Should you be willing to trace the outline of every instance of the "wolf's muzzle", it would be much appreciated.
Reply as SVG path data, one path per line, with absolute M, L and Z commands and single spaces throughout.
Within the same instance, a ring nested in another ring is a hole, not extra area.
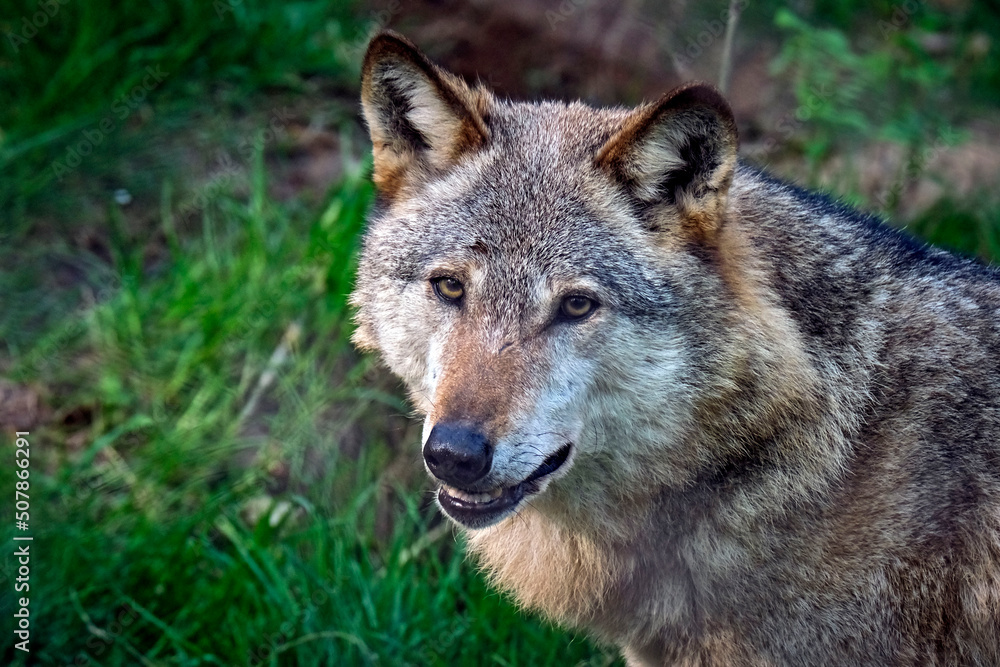
M 434 425 L 423 449 L 424 459 L 430 472 L 441 481 L 447 484 L 467 488 L 487 475 L 491 468 L 493 456 L 493 447 L 482 432 L 476 427 L 468 424 L 444 422 Z

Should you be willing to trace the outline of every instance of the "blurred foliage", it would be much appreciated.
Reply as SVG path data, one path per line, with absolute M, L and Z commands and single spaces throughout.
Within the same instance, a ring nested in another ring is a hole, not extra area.
M 342 86 L 351 85 L 358 71 L 364 26 L 355 16 L 352 3 L 336 0 L 279 3 L 248 0 L 182 0 L 117 3 L 105 0 L 9 0 L 0 19 L 0 107 L 0 213 L 23 202 L 23 198 L 54 184 L 48 163 L 60 156 L 64 142 L 76 138 L 82 130 L 100 131 L 95 123 L 107 117 L 117 124 L 144 122 L 154 99 L 157 105 L 204 103 L 206 95 L 214 104 L 242 106 L 251 91 L 282 89 L 308 92 L 313 77 L 325 77 Z
M 1000 98 L 1000 81 L 994 64 L 1000 50 L 1000 15 L 987 9 L 990 3 L 970 3 L 946 8 L 918 0 L 903 0 L 896 2 L 813 3 L 807 19 L 784 7 L 775 7 L 772 20 L 782 34 L 781 49 L 772 62 L 772 75 L 792 83 L 796 104 L 795 112 L 778 125 L 785 150 L 798 150 L 808 167 L 806 182 L 815 187 L 832 156 L 852 155 L 877 142 L 895 143 L 903 149 L 903 165 L 888 191 L 871 202 L 847 192 L 854 204 L 874 206 L 891 215 L 897 214 L 906 189 L 924 175 L 930 160 L 944 150 L 964 143 L 970 136 L 958 128 L 979 111 L 995 114 Z M 968 202 L 952 198 L 933 207 L 910 225 L 911 231 L 920 235 L 936 230 L 927 238 L 993 262 L 1000 256 L 991 240 L 996 234 L 998 204 L 994 198 L 979 196 Z M 857 173 L 839 180 L 856 184 Z M 929 216 L 938 216 L 940 224 L 928 225 Z
M 789 3 L 772 0 L 765 0 L 754 14 L 764 20 L 788 12 L 801 17 L 816 30 L 829 29 L 850 37 L 851 44 L 868 52 L 890 50 L 897 46 L 910 53 L 907 57 L 919 60 L 940 59 L 952 73 L 947 88 L 954 94 L 980 104 L 1000 105 L 1000 70 L 995 65 L 1000 49 L 1000 4 L 995 0 L 969 0 L 954 2 L 934 2 L 930 0 L 805 0 Z
M 912 146 L 936 140 L 947 121 L 942 109 L 952 93 L 947 84 L 954 76 L 953 69 L 934 60 L 911 38 L 901 32 L 882 50 L 858 53 L 842 30 L 816 28 L 786 10 L 779 10 L 775 17 L 776 25 L 788 33 L 780 53 L 773 63 L 773 74 L 788 76 L 793 83 L 798 105 L 796 119 L 809 127 L 805 142 L 805 157 L 814 167 L 830 154 L 836 142 L 852 142 L 856 144 L 874 140 L 888 140 Z
M 946 247 L 967 256 L 975 256 L 996 261 L 1000 256 L 1000 209 L 995 200 L 991 201 L 981 194 L 970 201 L 958 201 L 951 197 L 944 197 L 922 212 L 907 226 L 910 231 L 931 243 Z

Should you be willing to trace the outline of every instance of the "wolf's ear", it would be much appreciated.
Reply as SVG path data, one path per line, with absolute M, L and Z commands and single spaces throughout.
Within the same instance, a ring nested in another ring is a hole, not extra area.
M 489 140 L 489 132 L 484 120 L 490 97 L 486 91 L 469 87 L 460 79 L 436 66 L 404 37 L 389 30 L 375 36 L 369 44 L 362 68 L 362 106 L 373 144 L 376 185 L 387 195 L 396 191 L 413 171 L 421 169 L 440 170 L 450 167 L 464 154 L 482 146 Z
M 724 202 L 735 169 L 738 140 L 736 125 L 731 109 L 721 94 L 708 84 L 692 83 L 675 89 L 653 104 L 641 107 L 628 117 L 623 127 L 600 148 L 595 157 L 596 164 L 618 181 L 643 205 L 674 204 L 684 215 L 704 218 L 707 224 Z

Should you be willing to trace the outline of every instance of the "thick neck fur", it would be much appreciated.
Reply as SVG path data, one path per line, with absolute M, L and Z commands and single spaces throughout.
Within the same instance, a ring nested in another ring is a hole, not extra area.
M 873 424 L 861 424 L 862 418 L 881 415 L 887 340 L 897 334 L 883 304 L 894 295 L 871 278 L 873 272 L 919 271 L 908 252 L 955 264 L 955 272 L 977 276 L 983 269 L 898 240 L 896 250 L 886 250 L 885 233 L 865 219 L 776 183 L 749 168 L 740 168 L 732 187 L 728 216 L 719 240 L 720 271 L 731 303 L 727 349 L 737 351 L 721 361 L 727 369 L 695 404 L 691 426 L 681 450 L 704 453 L 705 464 L 681 485 L 649 489 L 632 495 L 596 494 L 586 497 L 555 487 L 511 519 L 469 536 L 469 546 L 494 581 L 526 606 L 572 624 L 589 626 L 608 639 L 642 652 L 642 647 L 675 645 L 679 656 L 716 655 L 704 664 L 752 659 L 740 653 L 740 623 L 731 618 L 733 596 L 769 595 L 754 588 L 754 570 L 797 582 L 824 571 L 834 540 L 845 563 L 862 557 L 839 541 L 864 512 L 890 511 L 875 501 L 865 506 L 844 497 L 862 471 L 855 469 L 873 443 Z M 901 507 L 899 523 L 879 534 L 853 535 L 889 545 L 910 531 Z M 793 548 L 801 561 L 785 564 Z M 863 572 L 836 575 L 846 582 Z M 996 283 L 985 289 L 996 298 Z

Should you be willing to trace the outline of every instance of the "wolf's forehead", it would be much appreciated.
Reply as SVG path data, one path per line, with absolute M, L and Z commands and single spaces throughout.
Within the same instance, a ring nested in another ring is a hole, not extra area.
M 649 283 L 647 245 L 639 225 L 608 215 L 595 192 L 609 187 L 609 181 L 594 168 L 593 155 L 621 125 L 623 110 L 594 110 L 582 104 L 517 104 L 503 106 L 491 120 L 491 145 L 425 187 L 420 196 L 400 203 L 383 223 L 382 242 L 398 251 L 399 275 L 407 279 L 426 274 L 429 268 L 474 266 L 483 280 L 482 285 L 498 303 L 515 297 L 523 301 L 515 309 L 540 296 L 538 291 L 545 283 L 554 287 L 588 278 L 603 284 L 630 283 L 629 291 Z
M 614 110 L 595 110 L 580 104 L 516 104 L 502 107 L 491 120 L 491 142 L 488 148 L 461 166 L 436 189 L 453 213 L 456 208 L 464 214 L 463 224 L 475 228 L 486 240 L 491 239 L 502 245 L 518 244 L 564 234 L 566 242 L 599 230 L 593 218 L 602 217 L 595 207 L 594 187 L 599 180 L 592 161 L 595 153 L 620 125 L 619 113 Z
M 554 170 L 571 169 L 575 166 L 589 163 L 598 150 L 622 125 L 627 115 L 627 109 L 596 109 L 581 103 L 564 104 L 548 102 L 539 104 L 520 103 L 499 105 L 490 117 L 491 143 L 492 152 L 507 157 L 506 164 Z
M 501 262 L 509 267 L 523 266 L 526 271 L 545 269 L 556 271 L 569 265 L 577 265 L 597 247 L 607 247 L 614 232 L 586 198 L 583 185 L 584 174 L 569 173 L 570 165 L 556 170 L 538 155 L 531 161 L 516 161 L 507 156 L 497 155 L 482 162 L 466 182 L 464 190 L 453 199 L 427 209 L 428 216 L 433 217 L 434 239 L 445 242 L 439 247 L 443 252 L 458 251 L 476 258 L 476 263 Z
M 627 224 L 604 217 L 576 178 L 517 169 L 506 179 L 504 175 L 510 165 L 498 160 L 479 172 L 463 196 L 444 205 L 426 207 L 426 217 L 419 221 L 422 271 L 431 266 L 471 271 L 482 300 L 505 312 L 514 313 L 530 310 L 533 303 L 542 302 L 554 294 L 568 289 L 603 286 L 627 299 L 644 301 L 636 309 L 649 309 L 647 293 L 663 292 L 655 288 L 656 254 L 638 224 Z

